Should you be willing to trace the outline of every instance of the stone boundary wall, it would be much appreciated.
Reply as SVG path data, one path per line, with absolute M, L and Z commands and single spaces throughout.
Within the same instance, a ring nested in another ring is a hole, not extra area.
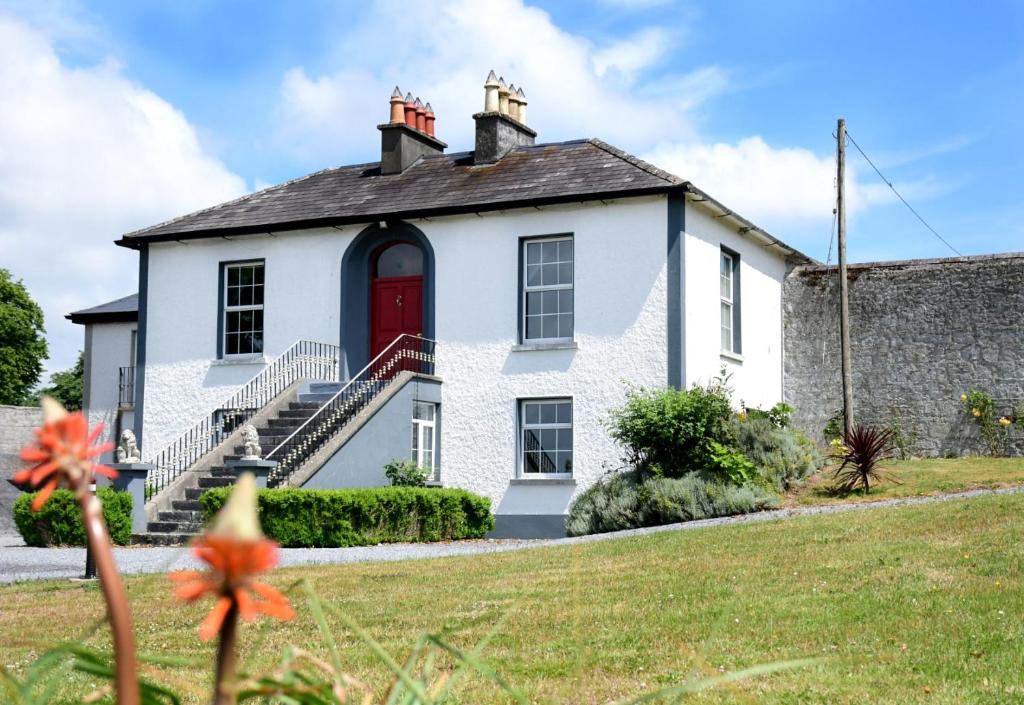
M 32 430 L 40 425 L 42 417 L 40 408 L 0 405 L 0 535 L 17 534 L 12 515 L 14 502 L 20 492 L 7 481 L 12 475 L 24 466 L 19 457 L 20 450 L 34 439 Z
M 959 396 L 973 387 L 993 395 L 1000 413 L 1009 413 L 1024 396 L 1024 253 L 861 264 L 849 266 L 851 334 L 855 421 L 886 426 L 899 423 L 906 434 L 916 433 L 915 453 L 930 456 L 981 453 L 984 449 L 976 429 L 960 407 Z M 796 408 L 794 422 L 818 440 L 829 417 L 842 406 L 837 267 L 807 265 L 793 269 L 784 285 L 784 379 L 786 400 Z M 1011 430 L 1009 452 L 1024 456 L 1024 433 Z

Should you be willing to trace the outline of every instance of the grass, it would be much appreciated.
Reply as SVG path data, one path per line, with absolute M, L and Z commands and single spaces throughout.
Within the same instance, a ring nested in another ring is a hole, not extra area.
M 838 495 L 831 490 L 832 473 L 828 467 L 786 496 L 786 505 L 812 505 L 889 499 L 950 493 L 983 488 L 989 489 L 1024 484 L 1024 458 L 965 457 L 945 459 L 917 459 L 892 462 L 882 471 L 892 479 L 873 486 L 869 494 Z
M 1003 495 L 944 503 L 712 528 L 475 557 L 282 570 L 272 577 L 279 587 L 307 577 L 323 597 L 353 617 L 394 653 L 404 653 L 422 633 L 448 631 L 456 645 L 469 646 L 507 614 L 507 621 L 484 653 L 488 663 L 536 702 L 598 703 L 682 682 L 693 675 L 803 657 L 827 657 L 821 663 L 733 684 L 692 697 L 694 702 L 779 704 L 892 702 L 909 704 L 1000 703 L 1024 701 L 1021 647 L 1024 630 L 1024 495 Z M 21 667 L 46 644 L 84 633 L 103 613 L 96 588 L 59 581 L 0 587 L 0 663 Z M 129 578 L 141 649 L 152 654 L 210 657 L 213 646 L 199 644 L 195 630 L 207 607 L 184 607 L 173 602 L 165 576 Z M 269 629 L 256 665 L 265 668 L 287 643 L 322 648 L 307 610 L 300 604 L 298 621 Z M 342 657 L 353 675 L 381 685 L 387 677 L 368 649 L 333 620 L 343 648 Z M 200 704 L 210 672 L 183 668 L 162 671 L 160 676 Z M 478 680 L 458 692 L 462 702 L 505 702 Z M 246 625 L 242 631 L 244 648 L 253 645 L 260 627 Z M 68 692 L 81 692 L 88 684 L 71 679 Z M 106 637 L 93 636 L 89 643 L 104 646 Z

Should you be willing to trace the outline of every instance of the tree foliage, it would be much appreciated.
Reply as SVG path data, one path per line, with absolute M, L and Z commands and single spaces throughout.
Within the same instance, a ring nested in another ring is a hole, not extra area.
M 41 394 L 45 394 L 57 400 L 70 411 L 80 410 L 83 405 L 84 373 L 84 352 L 80 351 L 75 364 L 72 368 L 51 374 L 50 385 L 41 390 Z
M 15 281 L 9 271 L 0 268 L 0 404 L 24 404 L 32 401 L 31 391 L 38 382 L 43 369 L 43 361 L 48 354 L 42 309 L 31 297 L 21 280 Z

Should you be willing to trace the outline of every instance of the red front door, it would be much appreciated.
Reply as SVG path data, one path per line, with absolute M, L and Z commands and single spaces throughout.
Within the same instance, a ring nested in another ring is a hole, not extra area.
M 423 276 L 398 277 L 373 278 L 371 286 L 371 359 L 373 359 L 401 334 L 422 335 L 422 298 Z

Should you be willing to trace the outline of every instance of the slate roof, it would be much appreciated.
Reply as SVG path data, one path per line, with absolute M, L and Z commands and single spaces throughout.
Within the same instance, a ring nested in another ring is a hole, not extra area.
M 118 244 L 130 247 L 146 241 L 173 240 L 318 226 L 493 210 L 514 205 L 536 205 L 663 192 L 682 186 L 687 182 L 596 139 L 518 147 L 492 165 L 474 165 L 472 151 L 424 157 L 399 174 L 381 175 L 378 162 L 327 169 L 238 199 L 124 235 Z
M 138 317 L 138 294 L 136 293 L 100 305 L 70 313 L 65 317 L 77 324 L 105 322 L 127 322 L 136 321 Z

